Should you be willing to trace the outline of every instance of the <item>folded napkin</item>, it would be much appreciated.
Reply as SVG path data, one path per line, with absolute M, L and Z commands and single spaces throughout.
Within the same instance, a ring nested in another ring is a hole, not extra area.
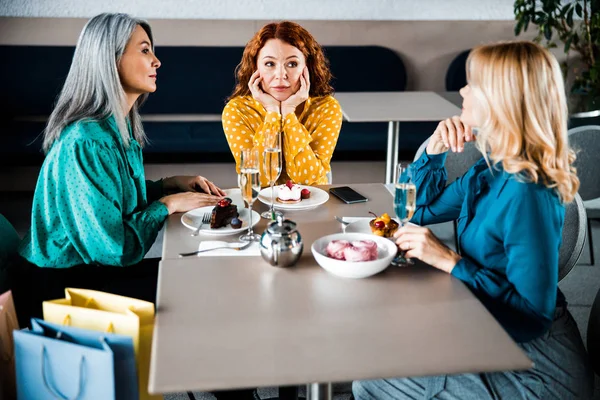
M 344 222 L 351 223 L 362 220 L 369 220 L 369 221 L 375 217 L 371 216 L 369 217 L 342 217 L 342 219 Z
M 235 250 L 232 248 L 225 248 L 208 251 L 197 254 L 197 256 L 260 256 L 259 242 L 255 242 L 250 246 L 243 250 Z M 199 245 L 198 250 L 202 250 L 209 249 L 226 246 L 235 247 L 238 245 L 242 246 L 246 243 L 242 242 L 236 242 L 234 243 L 222 241 L 202 241 Z

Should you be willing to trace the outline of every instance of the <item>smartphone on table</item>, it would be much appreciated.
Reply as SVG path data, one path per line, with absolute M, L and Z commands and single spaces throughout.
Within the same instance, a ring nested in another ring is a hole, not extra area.
M 330 187 L 329 192 L 347 204 L 359 203 L 368 201 L 368 199 L 353 189 L 347 186 L 331 188 Z

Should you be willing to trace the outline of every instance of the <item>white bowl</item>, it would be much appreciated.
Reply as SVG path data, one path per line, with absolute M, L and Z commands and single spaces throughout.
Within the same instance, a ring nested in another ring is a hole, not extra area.
M 384 270 L 389 266 L 397 251 L 397 247 L 395 243 L 388 239 L 371 234 L 359 233 L 341 233 L 324 236 L 318 239 L 312 244 L 311 249 L 313 255 L 319 265 L 326 270 L 331 273 L 338 276 L 348 278 L 365 278 L 376 274 Z M 327 256 L 326 249 L 328 244 L 334 240 L 345 240 L 349 241 L 362 240 L 370 240 L 376 242 L 378 249 L 378 257 L 376 260 L 360 262 L 352 262 L 334 259 Z

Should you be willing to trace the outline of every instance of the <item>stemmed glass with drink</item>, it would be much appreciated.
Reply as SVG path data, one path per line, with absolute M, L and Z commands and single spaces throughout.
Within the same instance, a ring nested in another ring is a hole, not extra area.
M 416 187 L 412 180 L 412 172 L 409 167 L 410 164 L 406 162 L 399 162 L 397 169 L 397 174 L 395 186 L 394 205 L 395 212 L 400 221 L 400 226 L 404 226 L 412 217 L 416 208 Z M 413 264 L 413 261 L 404 257 L 404 252 L 399 250 L 397 257 L 392 262 L 393 265 L 402 266 Z
M 258 149 L 253 148 L 251 149 L 242 149 L 241 156 L 240 173 L 238 176 L 238 184 L 241 190 L 242 197 L 248 205 L 249 213 L 249 225 L 247 233 L 240 236 L 239 240 L 251 242 L 252 241 L 257 241 L 260 239 L 260 235 L 253 233 L 252 214 L 252 204 L 257 199 L 260 189 L 259 154 Z
M 277 214 L 281 213 L 274 211 L 274 185 L 281 174 L 282 166 L 282 156 L 281 135 L 279 132 L 275 132 L 275 134 L 267 135 L 265 139 L 263 158 L 263 170 L 271 189 L 271 202 L 270 209 L 262 213 L 261 217 L 268 219 L 276 219 Z

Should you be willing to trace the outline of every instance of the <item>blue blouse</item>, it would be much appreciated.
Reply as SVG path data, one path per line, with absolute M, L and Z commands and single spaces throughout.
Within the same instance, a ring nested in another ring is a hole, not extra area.
M 490 169 L 483 157 L 468 170 L 466 174 L 446 187 L 447 174 L 444 165 L 446 154 L 428 155 L 424 152 L 422 156 L 411 165 L 413 180 L 417 187 L 417 209 L 411 221 L 420 225 L 439 223 L 457 219 L 458 240 L 462 258 L 452 270 L 452 275 L 464 282 L 488 309 L 516 342 L 526 342 L 541 336 L 551 326 L 556 305 L 565 303 L 564 297 L 558 288 L 558 259 L 565 209 L 555 191 L 540 184 L 528 183 L 503 170 L 499 163 Z

